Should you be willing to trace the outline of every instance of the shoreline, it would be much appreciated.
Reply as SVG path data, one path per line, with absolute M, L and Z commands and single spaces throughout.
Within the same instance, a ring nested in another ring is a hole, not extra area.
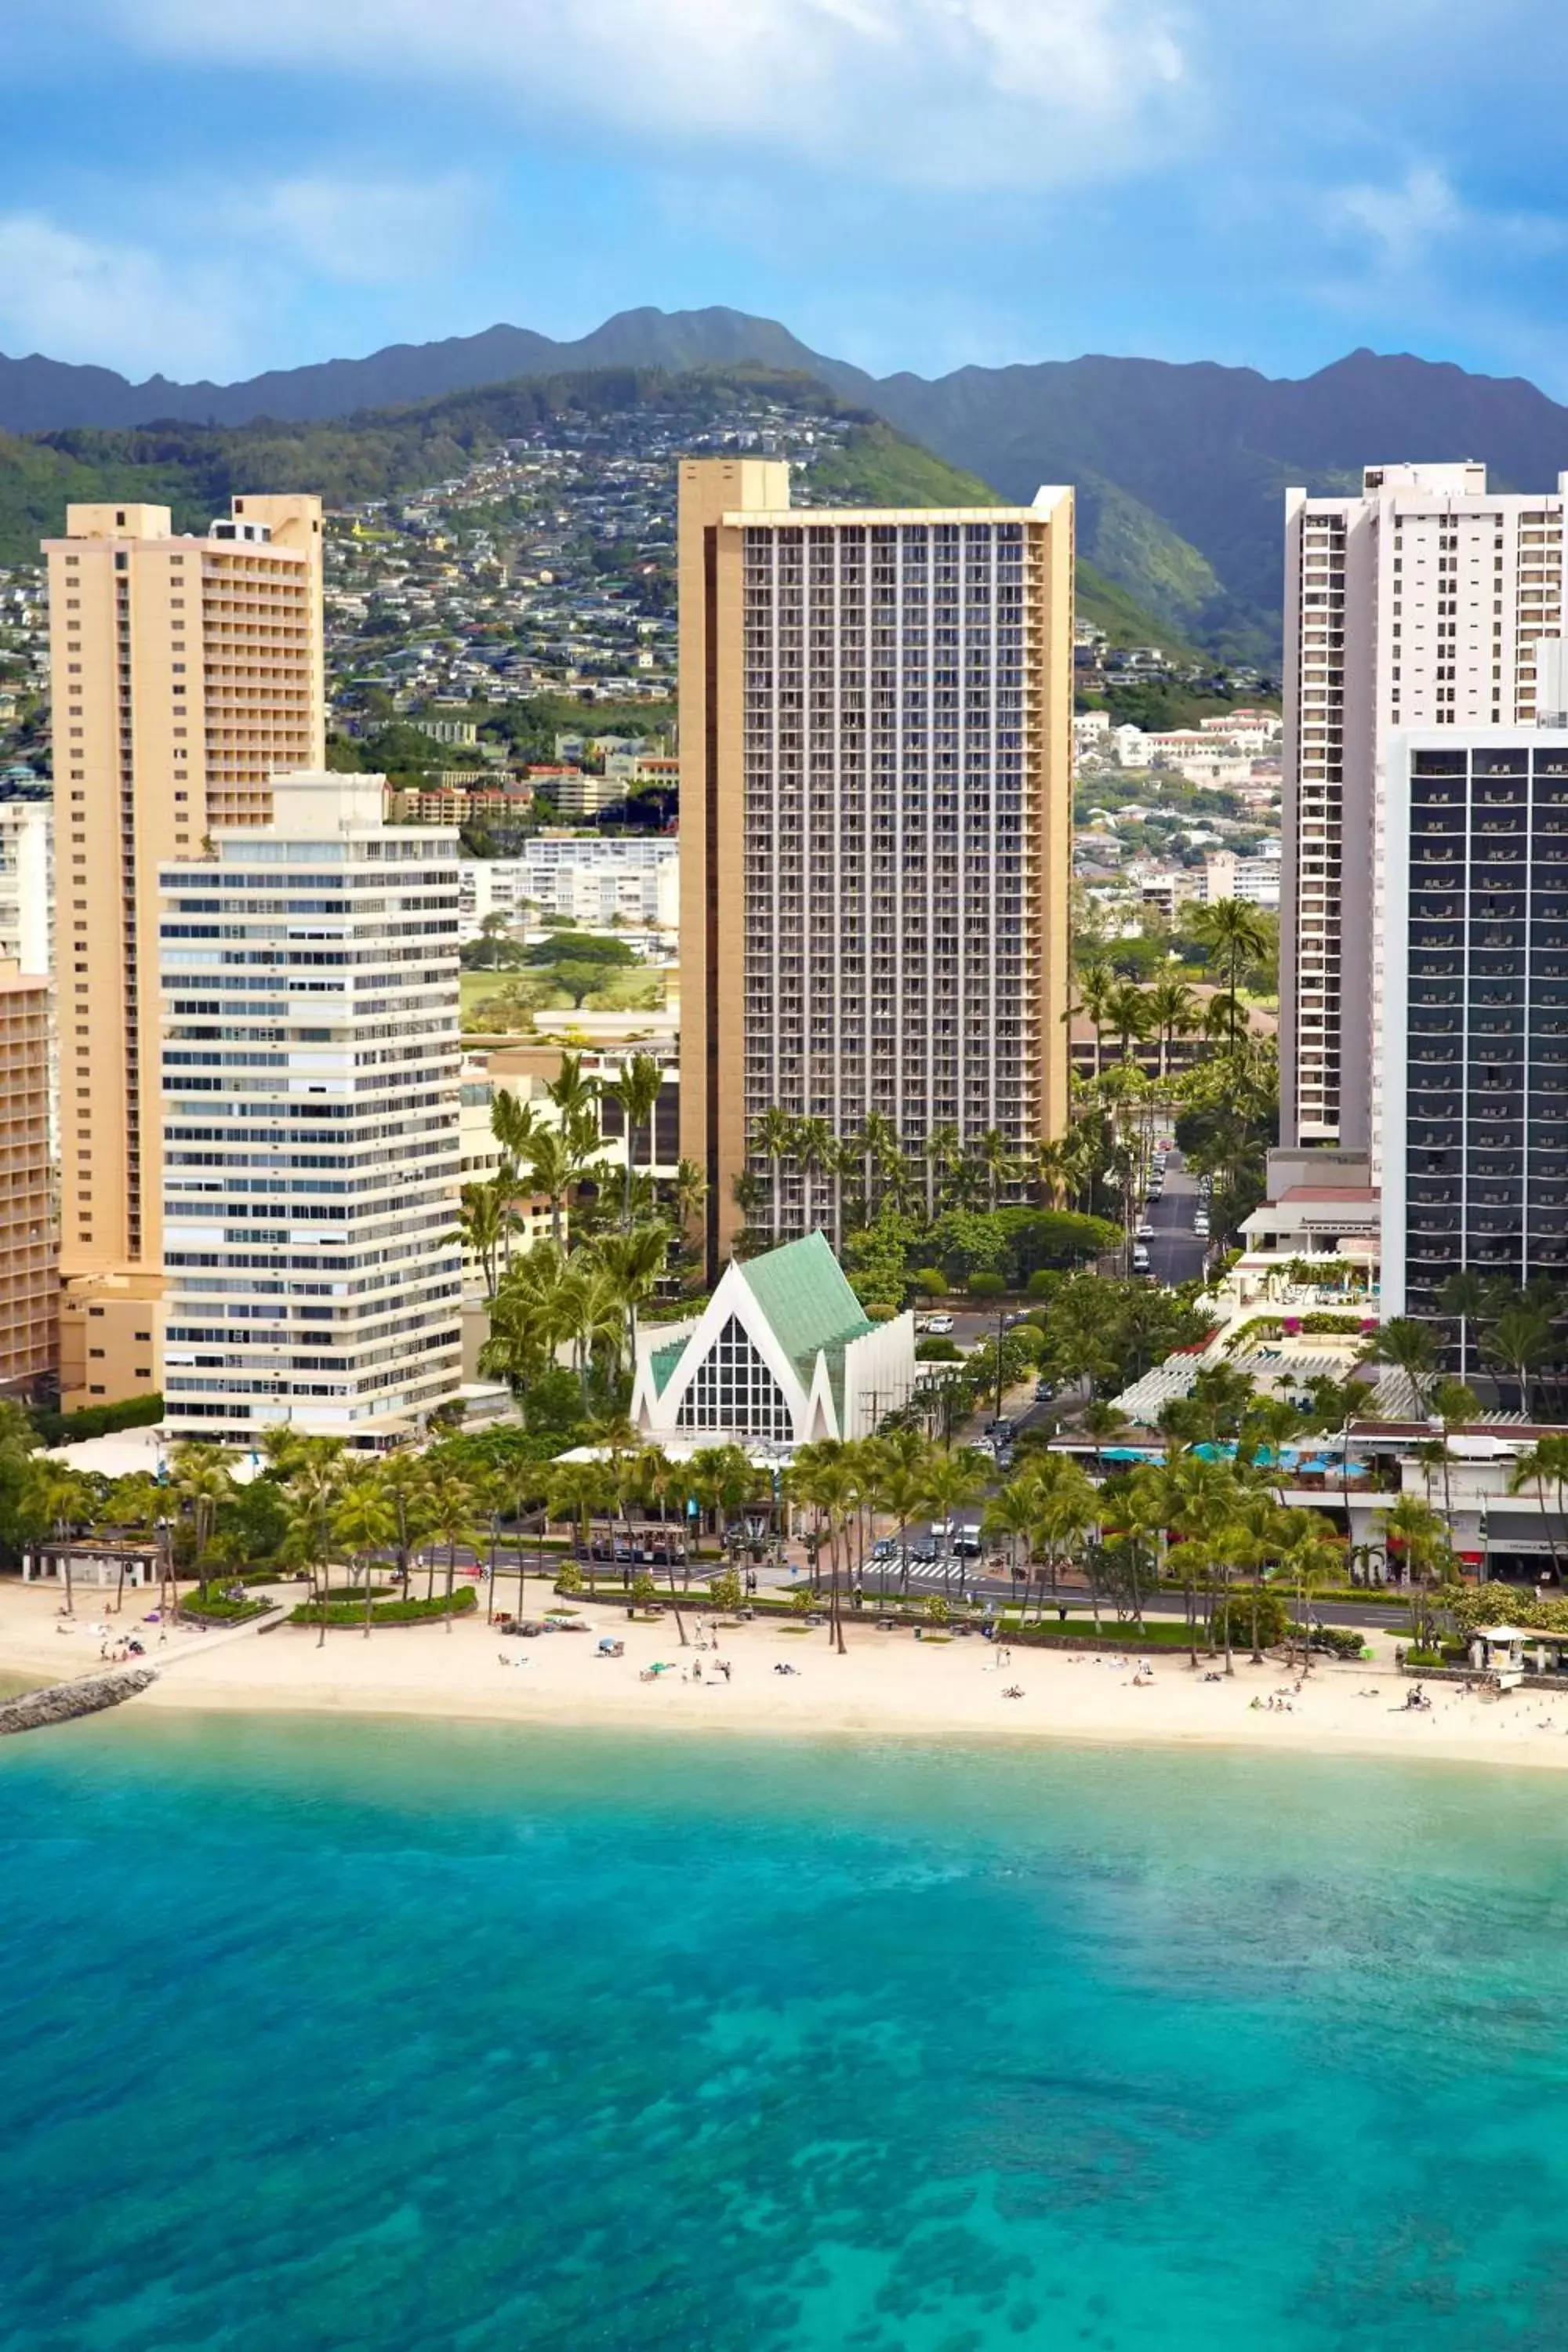
M 1005 1671 L 992 1645 L 973 1638 L 920 1643 L 847 1620 L 846 1656 L 836 1655 L 825 1629 L 803 1634 L 761 1620 L 721 1632 L 716 1650 L 695 1647 L 696 1608 L 687 1617 L 694 1645 L 682 1650 L 672 1620 L 630 1624 L 619 1604 L 581 1611 L 590 1632 L 521 1642 L 470 1618 L 442 1626 L 333 1631 L 320 1649 L 314 1629 L 282 1627 L 263 1635 L 177 1632 L 163 1645 L 142 1626 L 158 1680 L 129 1703 L 136 1711 L 508 1723 L 526 1727 L 846 1740 L 900 1738 L 940 1745 L 1045 1743 L 1415 1759 L 1452 1763 L 1568 1770 L 1568 1693 L 1520 1692 L 1498 1702 L 1467 1696 L 1458 1685 L 1433 1685 L 1431 1714 L 1408 1713 L 1388 1654 L 1369 1664 L 1318 1661 L 1302 1690 L 1278 1657 L 1215 1682 L 1154 1651 L 1151 1683 L 1137 1683 L 1137 1654 L 1015 1650 Z M 53 1683 L 99 1670 L 94 1623 L 128 1631 L 141 1617 L 100 1618 L 85 1596 L 69 1632 L 58 1633 L 55 1590 L 0 1587 L 0 1675 L 31 1674 Z M 626 1642 L 621 1659 L 597 1654 L 602 1633 Z M 672 1666 L 654 1683 L 640 1676 L 656 1660 Z M 714 1677 L 715 1657 L 731 1663 L 732 1681 Z M 1283 1693 L 1277 1712 L 1250 1701 Z

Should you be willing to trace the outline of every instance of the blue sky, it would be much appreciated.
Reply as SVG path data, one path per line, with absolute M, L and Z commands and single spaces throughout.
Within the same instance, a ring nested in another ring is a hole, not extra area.
M 884 373 L 1115 352 L 1306 373 L 1361 342 L 1531 378 L 1568 399 L 1568 203 L 1560 94 L 1568 77 L 1568 10 L 1550 0 L 1492 0 L 1484 16 L 1452 0 L 57 0 L 46 12 L 10 0 L 0 83 L 0 350 L 218 379 L 509 321 L 570 337 L 623 306 L 723 303 L 780 318 L 815 347 Z

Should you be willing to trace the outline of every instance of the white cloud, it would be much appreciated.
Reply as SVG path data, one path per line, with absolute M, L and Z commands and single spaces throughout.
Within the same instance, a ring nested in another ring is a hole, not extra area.
M 184 181 L 141 191 L 137 223 L 118 238 L 84 233 L 38 212 L 0 214 L 0 349 L 15 355 L 37 350 L 53 358 L 110 364 L 133 376 L 157 372 L 226 379 L 249 362 L 270 324 L 286 315 L 301 278 L 349 289 L 415 285 L 436 277 L 458 257 L 484 210 L 478 184 L 461 173 L 416 183 L 357 175 L 302 175 L 237 189 Z
M 132 373 L 153 373 L 174 354 L 190 373 L 211 373 L 229 367 L 237 352 L 229 324 L 233 294 L 216 268 L 200 265 L 182 271 L 147 246 L 87 237 L 32 212 L 0 215 L 0 348 L 18 355 L 38 351 L 55 359 L 100 362 L 111 352 L 114 363 Z
M 1140 166 L 1173 135 L 1192 136 L 1198 106 L 1168 0 L 497 0 L 468 9 L 437 0 L 100 0 L 128 44 L 155 47 L 185 61 L 203 56 L 271 66 L 329 68 L 426 84 L 445 81 L 510 98 L 531 130 L 550 130 L 554 110 L 613 124 L 647 152 L 693 140 L 804 159 L 850 176 L 882 175 L 941 187 L 1033 186 Z
M 401 281 L 440 267 L 459 252 L 480 211 L 479 190 L 466 173 L 399 183 L 365 177 L 301 176 L 285 180 L 239 199 L 231 209 L 230 225 L 237 236 L 256 238 L 271 249 L 336 282 L 369 285 Z
M 1379 186 L 1368 184 L 1343 187 L 1330 193 L 1326 215 L 1331 230 L 1363 247 L 1369 261 L 1377 268 L 1402 272 L 1424 264 L 1436 247 L 1464 230 L 1468 216 L 1444 175 L 1433 166 L 1413 164 L 1398 184 Z

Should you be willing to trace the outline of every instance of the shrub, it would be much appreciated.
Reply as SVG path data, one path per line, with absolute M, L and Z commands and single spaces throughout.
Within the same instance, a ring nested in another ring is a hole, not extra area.
M 944 1295 L 948 1287 L 947 1276 L 941 1267 L 928 1266 L 915 1270 L 910 1276 L 911 1286 L 920 1296 L 928 1298 L 935 1298 Z
M 818 1605 L 816 1598 L 806 1584 L 801 1584 L 795 1588 L 790 1598 L 790 1607 L 795 1613 L 803 1617 L 813 1613 Z
M 969 1275 L 966 1286 L 969 1295 L 978 1300 L 998 1300 L 1006 1295 L 1007 1285 L 1003 1276 L 995 1272 L 981 1271 Z
M 1230 1647 L 1252 1646 L 1255 1601 L 1253 1589 L 1232 1591 L 1214 1612 L 1215 1640 L 1224 1643 L 1228 1618 Z M 1259 1587 L 1256 1594 L 1258 1641 L 1265 1646 L 1277 1646 L 1285 1639 L 1289 1624 L 1289 1612 L 1284 1596 L 1279 1591 Z
M 1312 1645 L 1338 1658 L 1347 1660 L 1358 1659 L 1368 1652 L 1364 1634 L 1357 1629 L 1322 1626 L 1315 1629 L 1311 1637 Z
M 942 1336 L 928 1336 L 916 1340 L 915 1356 L 918 1361 L 952 1362 L 962 1360 L 963 1351 L 952 1339 Z
M 740 1607 L 742 1599 L 742 1588 L 739 1575 L 732 1570 L 712 1577 L 710 1583 L 710 1595 L 712 1604 L 718 1609 L 731 1612 Z
M 568 1560 L 563 1564 L 556 1580 L 557 1590 L 569 1594 L 580 1592 L 584 1585 L 582 1572 L 574 1561 Z
M 476 1588 L 467 1585 L 454 1591 L 449 1605 L 444 1594 L 431 1599 L 409 1599 L 381 1604 L 372 1612 L 373 1625 L 403 1624 L 440 1621 L 448 1615 L 471 1613 L 479 1604 Z M 357 1603 L 330 1604 L 324 1613 L 327 1626 L 363 1626 L 364 1619 L 363 1595 Z M 289 1623 L 320 1626 L 324 1614 L 319 1603 L 304 1602 L 291 1612 Z
M 928 1596 L 925 1603 L 926 1612 L 932 1622 L 940 1625 L 947 1622 L 951 1613 L 949 1602 L 944 1595 L 939 1592 L 933 1592 Z
M 180 1617 L 191 1622 L 224 1624 L 246 1622 L 266 1612 L 272 1604 L 265 1600 L 231 1601 L 216 1594 L 205 1599 L 195 1594 L 181 1601 Z

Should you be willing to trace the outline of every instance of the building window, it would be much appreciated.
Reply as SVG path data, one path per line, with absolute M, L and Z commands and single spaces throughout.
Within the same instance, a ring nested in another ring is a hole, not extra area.
M 681 1429 L 727 1431 L 745 1435 L 788 1441 L 794 1433 L 789 1408 L 779 1384 L 737 1318 L 730 1317 L 694 1377 L 677 1414 L 677 1426 Z

